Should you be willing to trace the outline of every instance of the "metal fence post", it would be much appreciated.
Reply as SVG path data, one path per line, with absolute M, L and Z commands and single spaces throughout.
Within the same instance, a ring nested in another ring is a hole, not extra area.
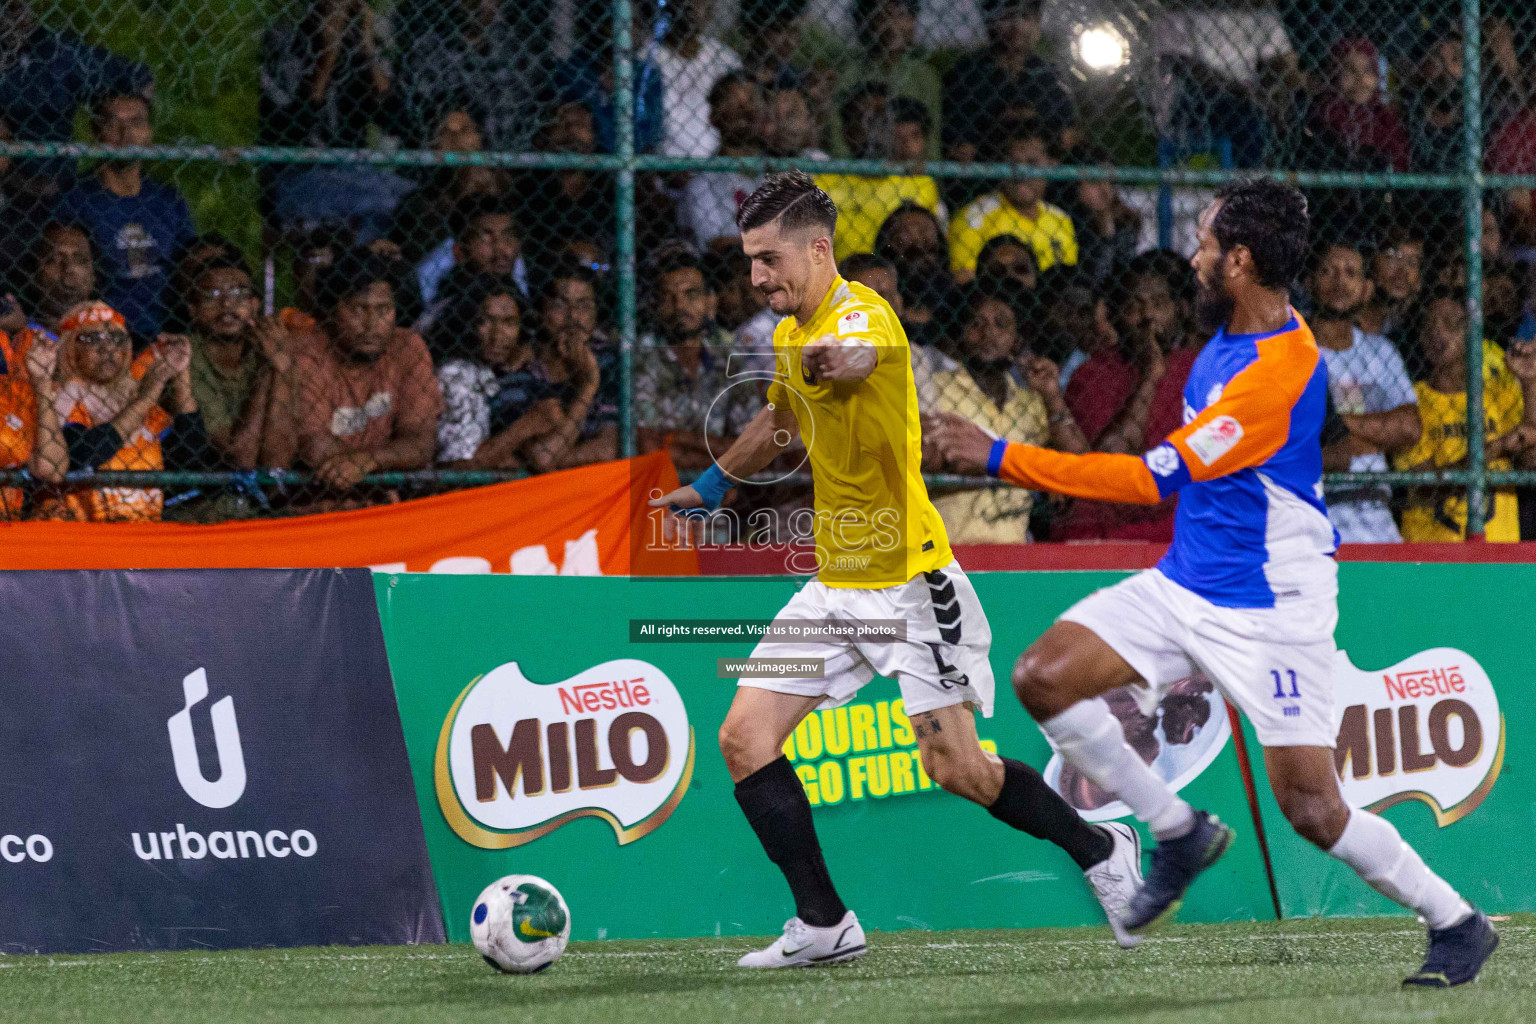
M 635 255 L 635 172 L 632 13 L 631 0 L 613 0 L 615 76 L 616 155 L 621 163 L 617 172 L 616 205 L 617 226 L 616 261 L 618 296 L 618 328 L 620 347 L 620 453 L 625 458 L 636 454 L 632 393 L 632 373 L 637 317 Z
M 1481 0 L 1462 0 L 1464 63 L 1464 127 L 1463 198 L 1466 226 L 1467 286 L 1468 321 L 1466 354 L 1467 364 L 1466 396 L 1467 410 L 1467 465 L 1470 477 L 1467 493 L 1466 540 L 1483 540 L 1487 513 L 1487 493 L 1483 372 L 1482 237 L 1483 178 L 1482 159 Z

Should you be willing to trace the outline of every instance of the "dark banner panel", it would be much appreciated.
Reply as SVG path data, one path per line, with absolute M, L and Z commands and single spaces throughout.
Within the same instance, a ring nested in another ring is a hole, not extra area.
M 0 851 L 0 950 L 53 952 L 443 941 L 443 925 L 414 794 L 369 572 L 362 570 L 0 572 Z

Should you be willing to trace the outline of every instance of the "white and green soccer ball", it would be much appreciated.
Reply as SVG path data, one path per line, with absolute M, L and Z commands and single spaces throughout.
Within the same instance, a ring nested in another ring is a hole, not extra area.
M 489 885 L 476 900 L 471 913 L 471 935 L 473 943 L 486 961 L 499 970 L 507 973 L 530 974 L 543 970 L 560 957 L 566 948 L 570 932 L 570 914 L 564 899 L 556 888 L 544 879 L 530 875 L 508 875 Z

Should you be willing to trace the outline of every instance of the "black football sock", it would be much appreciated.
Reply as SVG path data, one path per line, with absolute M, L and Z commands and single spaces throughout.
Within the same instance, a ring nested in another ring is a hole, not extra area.
M 1041 775 L 1031 767 L 1015 759 L 1001 758 L 1005 771 L 1004 782 L 997 798 L 988 809 L 992 816 L 1016 829 L 1059 846 L 1084 870 L 1107 859 L 1113 850 L 1113 840 L 1105 830 L 1087 822 L 1056 792 L 1047 785 Z
M 817 927 L 829 927 L 840 922 L 848 911 L 836 891 L 823 858 L 813 823 L 810 805 L 800 780 L 787 758 L 782 756 L 736 784 L 735 796 L 770 860 L 778 866 L 787 880 L 796 904 L 798 917 L 807 924 Z

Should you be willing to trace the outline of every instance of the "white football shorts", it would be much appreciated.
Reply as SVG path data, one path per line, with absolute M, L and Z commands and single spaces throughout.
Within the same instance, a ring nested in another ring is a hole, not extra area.
M 1258 609 L 1218 607 L 1152 568 L 1090 595 L 1058 617 L 1089 628 L 1138 672 L 1148 685 L 1129 687 L 1143 712 L 1152 716 L 1167 687 L 1199 670 L 1251 721 L 1263 746 L 1318 746 L 1332 748 L 1335 744 L 1335 628 L 1338 616 L 1336 596 L 1280 603 L 1276 607 Z
M 877 620 L 905 620 L 906 641 L 887 642 L 837 641 L 793 642 L 761 641 L 752 652 L 751 658 L 824 659 L 824 679 L 741 678 L 738 685 L 792 694 L 824 697 L 818 708 L 832 708 L 849 702 L 876 674 L 897 680 L 907 716 L 967 702 L 990 718 L 993 712 L 994 680 L 989 658 L 992 631 L 971 583 L 956 561 L 941 569 L 919 574 L 902 585 L 878 589 L 832 588 L 812 579 L 779 611 L 777 619 L 853 622 Z

